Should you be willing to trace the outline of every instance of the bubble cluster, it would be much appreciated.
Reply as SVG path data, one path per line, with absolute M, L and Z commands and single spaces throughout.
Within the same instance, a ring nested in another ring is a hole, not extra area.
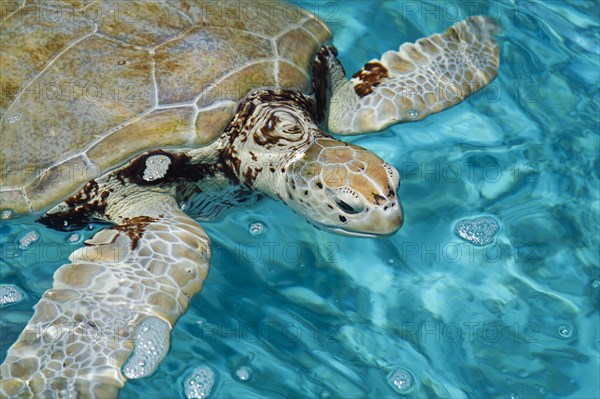
M 16 113 L 7 118 L 9 124 L 13 124 L 20 120 L 22 116 L 20 113 Z
M 155 317 L 148 317 L 139 324 L 135 338 L 135 345 L 131 355 L 123 367 L 123 374 L 131 379 L 135 379 L 145 377 L 151 375 L 155 371 L 166 354 L 168 349 L 169 326 L 166 322 Z
M 561 324 L 558 328 L 558 332 L 561 337 L 564 338 L 570 338 L 573 334 L 573 329 L 570 325 L 566 324 Z
M 498 221 L 491 217 L 479 217 L 481 218 L 469 219 L 465 219 L 458 222 L 455 226 L 455 232 L 458 236 L 474 245 L 483 246 L 491 244 L 494 240 L 495 236 L 499 230 L 500 226 Z
M 215 373 L 209 367 L 201 366 L 194 370 L 188 378 L 184 382 L 184 391 L 186 399 L 203 399 L 209 397 L 216 381 Z
M 40 237 L 38 232 L 32 230 L 32 231 L 28 232 L 22 237 L 18 240 L 18 244 L 19 248 L 24 250 L 25 249 L 29 248 L 32 244 L 39 240 Z
M 0 307 L 11 305 L 20 302 L 24 298 L 24 294 L 22 290 L 16 286 L 9 284 L 0 284 Z
M 252 369 L 246 366 L 242 366 L 236 370 L 235 374 L 237 378 L 241 381 L 247 381 L 251 379 L 252 375 Z
M 596 279 L 592 281 L 592 287 L 595 288 L 599 288 L 600 286 L 600 280 Z
M 407 370 L 403 368 L 397 368 L 390 373 L 387 378 L 388 383 L 396 392 L 400 393 L 404 393 L 410 390 L 414 384 L 414 379 L 411 373 Z
M 74 233 L 70 235 L 67 240 L 70 243 L 74 243 L 80 240 L 80 235 L 78 233 Z
M 265 225 L 259 222 L 255 222 L 250 225 L 249 230 L 250 234 L 254 236 L 261 236 L 265 234 L 266 229 Z
M 168 156 L 162 155 L 154 155 L 147 158 L 145 163 L 146 169 L 144 170 L 143 179 L 150 182 L 165 177 L 172 162 Z
M 415 110 L 412 109 L 407 112 L 407 113 L 409 117 L 414 119 L 415 118 L 418 116 L 418 112 Z
M 3 220 L 9 220 L 13 218 L 14 213 L 12 210 L 8 209 L 4 210 L 3 209 L 0 213 L 0 219 Z

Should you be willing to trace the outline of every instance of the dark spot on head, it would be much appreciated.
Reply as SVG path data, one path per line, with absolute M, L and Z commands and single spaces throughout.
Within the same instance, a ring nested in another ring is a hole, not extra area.
M 308 190 L 305 190 L 304 193 L 305 196 L 308 195 Z
M 345 217 L 342 215 L 340 215 L 339 218 L 340 221 L 344 223 L 347 221 L 346 217 Z
M 321 182 L 317 182 L 316 185 L 320 190 L 321 188 L 322 190 L 323 186 Z
M 371 193 L 373 194 L 374 202 L 376 205 L 380 205 L 380 202 L 384 202 L 386 200 L 385 197 L 382 196 L 376 193 Z

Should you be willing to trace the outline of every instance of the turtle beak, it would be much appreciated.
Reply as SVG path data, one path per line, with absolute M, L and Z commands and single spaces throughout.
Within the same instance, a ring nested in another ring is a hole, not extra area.
M 328 230 L 338 234 L 356 237 L 387 237 L 393 235 L 402 227 L 404 220 L 404 214 L 402 206 L 396 196 L 395 198 L 382 207 L 377 209 L 371 209 L 368 218 L 360 221 L 356 226 L 351 222 L 342 227 L 338 226 L 327 226 Z

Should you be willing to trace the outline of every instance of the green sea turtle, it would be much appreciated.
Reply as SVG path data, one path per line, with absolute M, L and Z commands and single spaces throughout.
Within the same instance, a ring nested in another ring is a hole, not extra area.
M 47 210 L 39 221 L 55 228 L 75 228 L 92 219 L 111 223 L 69 256 L 69 263 L 56 270 L 53 286 L 41 297 L 32 318 L 0 367 L 1 396 L 30 397 L 116 397 L 127 379 L 148 375 L 166 351 L 169 333 L 207 277 L 211 242 L 197 221 L 216 217 L 223 209 L 253 200 L 258 194 L 280 200 L 318 227 L 349 235 L 376 236 L 393 234 L 404 222 L 398 194 L 399 172 L 368 150 L 334 139 L 327 133 L 345 135 L 379 131 L 395 123 L 418 120 L 452 106 L 493 80 L 499 67 L 498 47 L 492 37 L 498 26 L 484 17 L 472 17 L 451 27 L 446 31 L 384 53 L 347 79 L 325 24 L 309 13 L 274 1 L 252 3 L 253 19 L 240 11 L 241 2 L 200 3 L 188 0 L 156 2 L 77 2 L 52 2 L 52 13 L 40 11 L 43 5 L 28 1 L 2 9 L 0 28 L 2 145 L 0 149 L 2 170 L 1 207 L 25 213 Z M 144 350 L 144 339 L 128 339 L 132 331 L 155 337 L 162 345 L 157 352 Z

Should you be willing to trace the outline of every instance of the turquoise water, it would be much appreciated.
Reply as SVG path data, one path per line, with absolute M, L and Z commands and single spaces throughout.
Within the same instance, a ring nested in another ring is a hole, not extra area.
M 173 331 L 170 353 L 153 377 L 127 383 L 121 398 L 181 398 L 182 382 L 195 367 L 208 366 L 216 373 L 213 397 L 236 398 L 292 397 L 305 398 L 378 398 L 403 396 L 425 398 L 591 398 L 600 397 L 600 269 L 600 166 L 599 107 L 600 9 L 597 1 L 545 2 L 512 1 L 386 2 L 304 3 L 332 27 L 340 57 L 349 73 L 383 52 L 408 41 L 443 30 L 466 15 L 486 13 L 504 27 L 500 37 L 502 63 L 498 79 L 488 89 L 456 107 L 420 122 L 393 127 L 379 134 L 348 139 L 377 153 L 402 173 L 400 193 L 406 214 L 405 226 L 393 237 L 379 240 L 342 237 L 316 230 L 281 204 L 264 200 L 251 208 L 232 211 L 219 221 L 203 224 L 214 242 L 214 256 L 207 284 Z M 53 271 L 65 262 L 74 245 L 66 243 L 71 233 L 51 232 L 27 217 L 0 223 L 2 246 L 1 283 L 14 283 L 26 292 L 25 301 L 2 309 L 1 359 L 32 313 L 32 306 L 51 284 Z M 456 222 L 482 216 L 494 217 L 501 226 L 492 245 L 474 246 L 453 233 Z M 403 395 L 393 390 L 386 377 L 399 367 L 411 372 L 415 385 Z M 17 251 L 15 241 L 33 228 L 41 238 L 27 250 Z M 267 228 L 263 235 L 252 235 L 248 227 L 258 221 Z M 243 382 L 235 374 L 243 366 L 251 370 L 251 378 Z M 79 233 L 88 238 L 96 230 L 86 230 Z

